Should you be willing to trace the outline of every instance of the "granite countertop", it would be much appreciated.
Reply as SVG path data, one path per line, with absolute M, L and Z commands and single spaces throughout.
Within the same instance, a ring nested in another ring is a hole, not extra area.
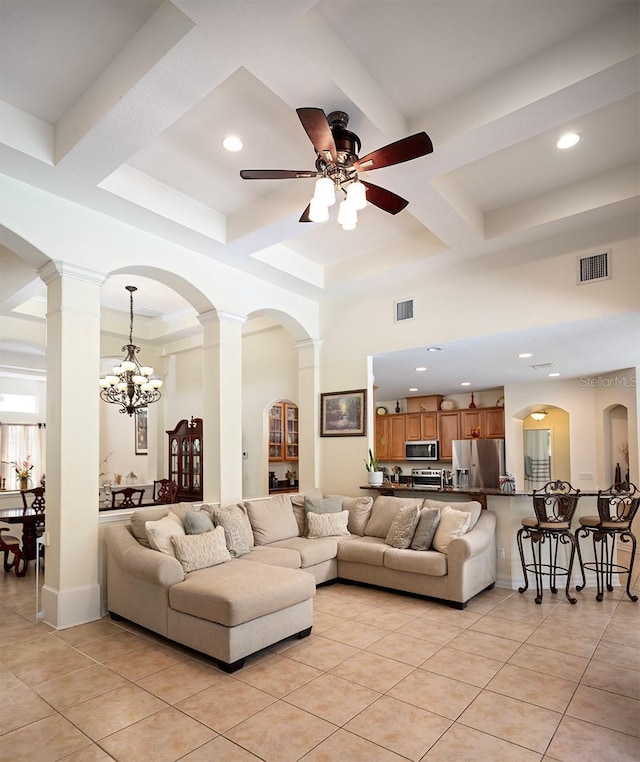
M 473 494 L 484 495 L 492 495 L 508 497 L 521 496 L 531 496 L 530 492 L 520 492 L 504 493 L 500 488 L 458 487 L 453 487 L 449 486 L 445 487 L 416 487 L 406 484 L 391 482 L 385 482 L 381 485 L 377 486 L 367 485 L 359 488 L 393 493 L 400 492 L 423 493 L 448 494 L 456 494 L 469 495 Z

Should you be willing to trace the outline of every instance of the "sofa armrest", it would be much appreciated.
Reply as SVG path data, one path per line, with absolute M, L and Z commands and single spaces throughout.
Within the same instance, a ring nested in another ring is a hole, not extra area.
M 139 544 L 125 524 L 114 524 L 106 528 L 105 537 L 110 559 L 120 566 L 124 572 L 146 581 L 161 585 L 166 588 L 183 581 L 185 576 L 183 568 L 179 561 L 175 558 L 155 550 L 148 549 Z
M 495 546 L 495 536 L 497 519 L 496 515 L 493 511 L 483 510 L 476 524 L 471 531 L 461 537 L 451 540 L 448 549 L 448 553 L 449 563 L 460 563 L 467 559 L 477 556 L 491 546 Z

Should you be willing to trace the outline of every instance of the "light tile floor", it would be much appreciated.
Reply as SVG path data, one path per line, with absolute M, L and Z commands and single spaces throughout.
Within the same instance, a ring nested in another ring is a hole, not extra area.
M 461 612 L 444 605 L 394 593 L 341 584 L 319 588 L 314 603 L 314 634 L 304 640 L 289 639 L 249 659 L 244 669 L 229 676 L 209 660 L 133 626 L 103 620 L 57 632 L 35 621 L 35 582 L 32 570 L 25 580 L 0 572 L 0 759 L 81 762 L 108 760 L 216 762 L 401 762 L 405 760 L 440 762 L 490 761 L 637 762 L 640 758 L 640 603 L 631 603 L 618 589 L 599 604 L 590 588 L 579 594 L 577 606 L 547 592 L 541 606 L 535 605 L 532 594 L 496 589 L 479 595 Z

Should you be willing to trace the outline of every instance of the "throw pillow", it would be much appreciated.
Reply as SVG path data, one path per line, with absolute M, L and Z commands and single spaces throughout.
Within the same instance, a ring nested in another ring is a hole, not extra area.
M 349 510 L 349 518 L 348 527 L 351 534 L 364 535 L 365 528 L 370 517 L 373 501 L 373 497 L 345 497 L 343 500 L 343 509 Z
M 225 539 L 225 533 L 223 527 L 218 527 L 213 530 L 202 534 L 190 535 L 175 535 L 171 538 L 175 551 L 175 555 L 182 565 L 185 572 L 189 572 L 221 564 L 231 560 L 231 556 L 226 546 Z
M 328 513 L 320 514 L 311 512 L 307 514 L 308 530 L 308 538 L 318 538 L 345 535 L 349 535 L 349 531 L 347 527 L 349 515 L 348 511 L 342 511 L 337 513 Z
M 200 534 L 214 530 L 214 525 L 210 516 L 204 511 L 189 510 L 185 512 L 184 527 L 187 535 L 191 535 Z
M 298 537 L 298 524 L 294 515 L 290 497 L 284 494 L 265 499 L 248 500 L 244 502 L 253 532 L 256 545 L 263 545 L 278 541 Z
M 171 539 L 174 535 L 185 536 L 185 530 L 183 525 L 177 515 L 170 511 L 167 516 L 156 521 L 147 521 L 145 527 L 150 547 L 161 552 L 171 556 L 175 556 L 174 548 Z
M 420 517 L 420 508 L 416 506 L 403 506 L 393 519 L 385 539 L 385 543 L 393 548 L 404 549 L 408 548 L 413 538 L 416 527 Z
M 251 527 L 246 511 L 242 505 L 233 505 L 225 507 L 217 507 L 213 509 L 213 518 L 216 526 L 221 526 L 224 530 L 226 545 L 232 557 L 238 557 L 249 552 L 254 545 L 253 533 Z
M 449 503 L 442 501 L 431 499 L 425 499 L 424 503 L 424 507 L 443 509 L 444 505 L 449 505 L 456 510 L 471 513 L 471 521 L 467 531 L 471 531 L 477 522 L 482 512 L 482 506 L 480 502 L 476 501 L 464 501 Z
M 420 517 L 410 547 L 412 550 L 425 551 L 430 549 L 440 518 L 440 510 L 438 506 L 437 508 L 423 508 L 420 513 Z
M 170 509 L 166 506 L 159 508 L 144 508 L 133 511 L 130 518 L 132 534 L 141 545 L 147 548 L 152 548 L 147 537 L 145 524 L 149 521 L 157 521 L 167 516 Z
M 454 510 L 450 505 L 445 505 L 440 514 L 440 520 L 433 541 L 433 545 L 434 549 L 442 553 L 447 554 L 449 545 L 452 540 L 463 535 L 468 531 L 471 521 L 471 513 Z
M 365 528 L 364 534 L 367 536 L 372 536 L 384 539 L 387 535 L 393 519 L 402 506 L 417 506 L 421 509 L 424 502 L 422 498 L 403 498 L 392 496 L 386 496 L 380 495 L 375 498 L 373 503 L 370 516 Z
M 316 498 L 305 494 L 304 501 L 305 514 L 311 512 L 318 514 L 342 512 L 343 507 L 343 499 L 339 497 Z

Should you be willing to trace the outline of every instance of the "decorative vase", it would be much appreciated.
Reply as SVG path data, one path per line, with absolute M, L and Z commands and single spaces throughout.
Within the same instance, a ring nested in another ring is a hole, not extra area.
M 29 486 L 29 479 L 30 478 L 27 477 L 23 478 L 19 478 L 19 488 L 21 491 L 28 490 Z
M 471 400 L 469 406 L 470 409 L 476 408 L 476 405 L 474 401 L 474 393 L 471 393 Z
M 383 477 L 384 475 L 382 471 L 368 471 L 368 484 L 372 486 L 381 486 L 383 482 Z

